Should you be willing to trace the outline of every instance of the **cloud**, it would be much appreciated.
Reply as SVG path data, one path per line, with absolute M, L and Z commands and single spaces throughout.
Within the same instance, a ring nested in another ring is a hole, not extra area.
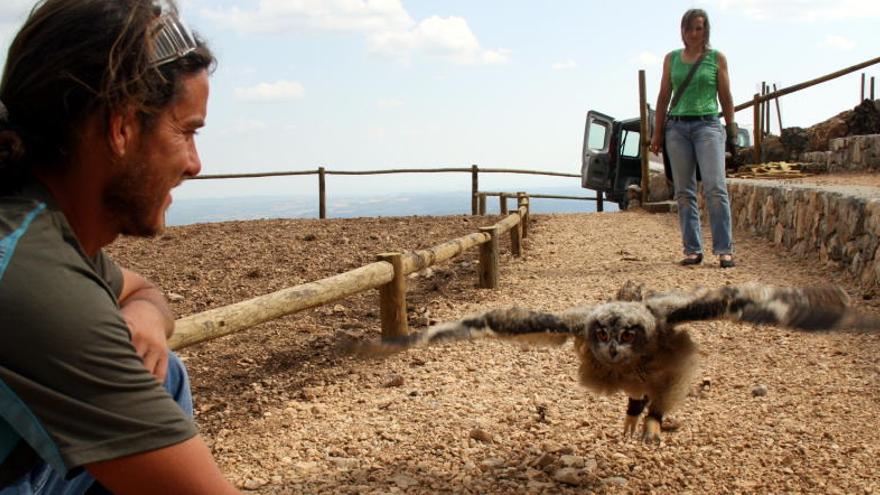
M 842 51 L 850 51 L 855 47 L 855 43 L 849 39 L 838 35 L 827 35 L 822 41 L 817 44 L 818 47 L 823 48 L 829 48 Z
M 377 107 L 384 109 L 391 108 L 395 108 L 400 107 L 404 105 L 404 101 L 397 99 L 384 99 L 377 101 Z
M 578 65 L 574 61 L 570 59 L 559 61 L 552 65 L 552 69 L 557 70 L 566 70 L 575 68 Z
M 663 63 L 664 56 L 647 51 L 642 51 L 632 60 L 639 65 L 646 66 L 657 66 Z
M 261 83 L 250 87 L 236 88 L 234 91 L 236 98 L 242 101 L 255 102 L 276 102 L 296 100 L 304 97 L 304 88 L 300 83 L 293 81 L 279 81 L 272 83 Z
M 222 9 L 204 9 L 202 14 L 222 27 L 245 33 L 284 34 L 313 31 L 334 31 L 362 35 L 371 53 L 398 59 L 407 60 L 416 54 L 426 53 L 461 64 L 490 64 L 506 62 L 510 52 L 502 49 L 491 50 L 483 48 L 464 18 L 457 16 L 442 17 L 431 16 L 418 22 L 410 16 L 399 0 L 260 0 L 256 10 L 244 10 L 238 7 Z
M 252 133 L 262 131 L 268 127 L 266 123 L 260 120 L 244 119 L 235 123 L 230 127 L 220 130 L 220 135 L 226 136 L 233 135 L 251 134 Z
M 862 19 L 880 17 L 880 2 L 874 0 L 732 0 L 714 0 L 722 10 L 742 13 L 746 16 L 758 21 L 789 20 L 797 22 L 808 21 Z

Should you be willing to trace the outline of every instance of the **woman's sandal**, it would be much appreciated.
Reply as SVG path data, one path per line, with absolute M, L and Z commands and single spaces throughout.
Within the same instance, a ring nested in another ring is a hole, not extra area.
M 701 263 L 703 259 L 702 253 L 695 253 L 693 254 L 688 254 L 685 258 L 680 261 L 680 265 L 684 266 L 688 266 L 697 265 Z
M 732 257 L 732 255 L 721 255 L 719 263 L 721 268 L 730 268 L 735 267 L 735 263 Z M 725 260 L 724 256 L 728 256 L 727 260 L 726 258 Z

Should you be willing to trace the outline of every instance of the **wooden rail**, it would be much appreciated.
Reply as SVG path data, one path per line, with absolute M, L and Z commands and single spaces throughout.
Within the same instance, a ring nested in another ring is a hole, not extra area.
M 753 118 L 754 122 L 753 138 L 754 142 L 754 153 L 757 163 L 761 162 L 762 150 L 762 137 L 764 130 L 764 123 L 769 124 L 769 115 L 765 120 L 764 109 L 764 103 L 776 99 L 778 105 L 778 98 L 785 95 L 846 75 L 866 67 L 880 63 L 880 56 L 843 69 L 807 81 L 770 92 L 763 93 L 756 93 L 751 100 L 739 104 L 734 107 L 734 113 L 751 107 L 755 113 Z
M 318 214 L 320 219 L 325 219 L 327 214 L 326 201 L 326 175 L 353 176 L 416 173 L 470 173 L 472 177 L 471 186 L 472 192 L 471 211 L 473 215 L 485 215 L 485 196 L 479 196 L 479 173 L 498 173 L 517 174 L 580 178 L 579 174 L 535 170 L 500 168 L 480 168 L 474 164 L 470 168 L 452 167 L 424 168 L 406 168 L 352 171 L 338 170 L 327 170 L 324 166 L 311 170 L 264 172 L 232 174 L 208 174 L 191 177 L 186 180 L 200 180 L 254 178 L 311 175 L 318 175 L 319 183 L 319 201 Z M 569 199 L 592 200 L 597 202 L 597 211 L 602 211 L 602 198 L 600 193 L 595 197 L 588 197 L 541 195 L 530 195 L 534 198 Z M 506 212 L 506 202 L 502 209 L 502 213 Z
M 480 261 L 480 288 L 496 288 L 498 283 L 498 238 L 505 233 L 511 231 L 511 253 L 518 257 L 521 252 L 520 236 L 524 237 L 529 219 L 528 196 L 520 195 L 517 210 L 492 226 L 481 228 L 481 232 L 469 234 L 440 244 L 429 249 L 403 253 L 381 253 L 378 261 L 334 276 L 288 288 L 240 302 L 181 318 L 176 321 L 174 334 L 169 340 L 170 349 L 179 349 L 246 329 L 267 321 L 332 302 L 371 289 L 380 289 L 380 303 L 383 339 L 408 333 L 406 313 L 406 275 L 450 259 L 475 246 L 489 245 L 488 249 L 481 249 Z

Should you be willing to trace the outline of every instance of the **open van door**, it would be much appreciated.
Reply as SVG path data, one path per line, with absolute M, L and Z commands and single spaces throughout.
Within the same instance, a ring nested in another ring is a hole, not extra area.
M 587 113 L 583 145 L 581 174 L 582 182 L 582 187 L 591 189 L 601 192 L 611 191 L 613 185 L 614 171 L 612 167 L 610 148 L 612 139 L 614 118 L 592 110 Z

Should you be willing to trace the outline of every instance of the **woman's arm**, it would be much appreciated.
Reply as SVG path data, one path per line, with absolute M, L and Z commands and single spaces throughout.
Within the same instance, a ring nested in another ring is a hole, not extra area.
M 654 129 L 649 148 L 653 153 L 658 153 L 662 147 L 667 110 L 670 100 L 672 91 L 671 78 L 671 52 L 664 59 L 660 88 L 656 103 Z

